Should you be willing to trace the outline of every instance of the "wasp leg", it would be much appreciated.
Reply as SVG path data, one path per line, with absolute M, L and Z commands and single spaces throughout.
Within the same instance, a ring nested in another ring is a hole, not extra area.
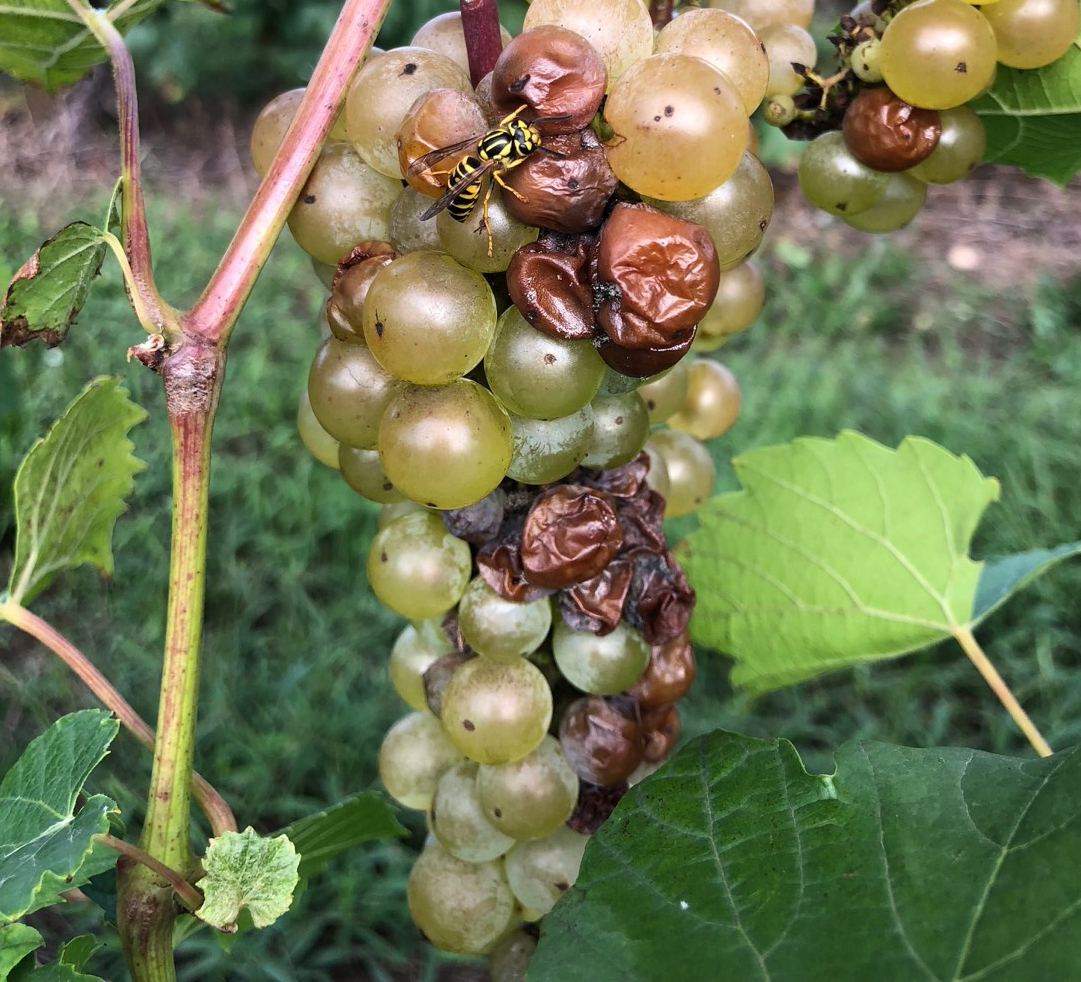
M 489 212 L 489 204 L 493 188 L 493 182 L 489 180 L 487 190 L 485 194 L 482 207 L 483 221 L 484 228 L 488 239 L 488 245 L 487 254 L 490 259 L 493 256 L 494 248 L 494 243 L 490 227 Z M 498 172 L 495 172 L 493 176 L 498 180 Z
M 509 192 L 524 203 L 527 199 L 504 181 L 500 171 L 495 171 L 493 174 L 494 179 L 504 190 Z M 520 159 L 505 165 L 504 170 L 508 170 L 522 162 Z

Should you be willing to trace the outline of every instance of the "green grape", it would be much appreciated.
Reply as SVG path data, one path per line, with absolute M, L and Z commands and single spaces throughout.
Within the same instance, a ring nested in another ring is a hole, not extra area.
M 879 38 L 874 38 L 859 43 L 853 51 L 850 60 L 850 64 L 853 72 L 860 80 L 873 84 L 881 82 L 883 78 L 881 70 L 881 43 Z
M 967 106 L 960 106 L 953 109 L 940 111 L 941 133 L 939 141 L 932 153 L 921 163 L 907 171 L 909 175 L 927 183 L 940 184 L 952 183 L 965 177 L 981 162 L 986 148 L 986 129 L 980 117 Z
M 345 343 L 332 337 L 323 342 L 315 356 L 309 373 L 308 390 L 313 412 L 326 431 L 346 446 L 367 449 L 375 447 L 381 419 L 386 408 L 402 388 L 402 383 L 383 369 L 365 346 Z
M 507 879 L 516 899 L 525 907 L 543 915 L 548 912 L 577 879 L 580 865 L 589 837 L 568 828 L 562 828 L 546 838 L 519 843 L 507 853 L 504 862 Z
M 388 731 L 379 749 L 378 764 L 380 777 L 389 794 L 405 807 L 424 810 L 428 808 L 438 783 L 445 772 L 463 759 L 446 737 L 438 720 L 428 712 L 413 712 L 399 719 Z
M 706 196 L 683 202 L 650 202 L 660 209 L 679 218 L 704 226 L 713 239 L 722 269 L 741 262 L 758 247 L 773 215 L 774 205 L 774 188 L 766 169 L 754 154 L 747 151 L 731 177 Z
M 644 401 L 648 412 L 649 422 L 655 424 L 663 422 L 679 410 L 686 398 L 689 381 L 686 361 L 680 361 L 673 368 L 656 379 L 648 382 L 637 389 L 638 394 Z
M 527 982 L 527 967 L 538 942 L 533 935 L 522 929 L 518 929 L 507 936 L 496 945 L 489 956 L 488 970 L 491 982 Z
M 712 0 L 708 6 L 726 10 L 745 20 L 757 33 L 767 27 L 776 24 L 794 24 L 804 28 L 809 27 L 814 11 L 814 0 Z
M 648 8 L 639 0 L 563 0 L 532 0 L 524 19 L 523 32 L 544 25 L 555 25 L 571 30 L 585 38 L 604 59 L 610 85 L 634 64 L 648 58 L 653 53 L 654 31 Z
M 469 863 L 454 857 L 436 841 L 427 844 L 411 870 L 407 890 L 408 908 L 416 925 L 435 946 L 446 951 L 470 955 L 485 955 L 510 931 L 517 920 L 514 900 L 500 862 Z
M 667 500 L 671 489 L 671 484 L 665 460 L 648 440 L 642 450 L 649 456 L 650 465 L 646 480 L 649 487 L 654 491 Z
M 591 341 L 555 338 L 532 327 L 513 304 L 500 316 L 496 333 L 484 361 L 485 375 L 493 393 L 507 409 L 517 415 L 537 419 L 554 419 L 571 415 L 590 403 L 597 393 L 605 374 L 605 366 Z
M 815 206 L 834 215 L 850 216 L 869 209 L 882 197 L 888 182 L 887 176 L 866 166 L 853 156 L 839 131 L 831 131 L 817 137 L 805 148 L 799 162 L 798 173 L 800 185 L 807 199 Z
M 892 232 L 908 224 L 922 208 L 927 196 L 928 185 L 904 172 L 891 174 L 885 193 L 878 203 L 866 211 L 846 219 L 847 224 L 863 232 L 876 233 Z
M 424 506 L 408 499 L 402 501 L 384 505 L 380 510 L 377 522 L 380 531 L 395 520 L 405 515 L 419 512 L 423 513 L 429 511 Z
M 410 42 L 410 46 L 430 49 L 448 58 L 460 67 L 466 74 L 470 70 L 461 16 L 460 12 L 447 12 L 436 16 L 425 22 L 417 31 Z M 501 42 L 504 48 L 513 37 L 506 28 L 500 25 Z
M 1076 0 L 1000 0 L 991 7 L 980 11 L 990 24 L 996 37 L 998 61 L 1008 66 L 1023 69 L 1041 68 L 1057 60 L 1070 50 L 1081 28 L 1081 7 Z
M 698 325 L 697 343 L 700 339 L 708 341 L 715 339 L 723 340 L 744 330 L 757 319 L 763 307 L 765 298 L 765 285 L 764 278 L 758 266 L 749 261 L 722 271 L 715 300 Z
M 767 98 L 764 103 L 762 117 L 764 121 L 771 126 L 780 127 L 786 126 L 796 118 L 796 107 L 792 95 L 780 94 Z
M 803 77 L 792 68 L 794 62 L 814 69 L 817 53 L 814 38 L 803 28 L 793 24 L 777 24 L 765 28 L 761 33 L 761 40 L 766 49 L 769 63 L 769 80 L 766 91 L 766 96 L 793 95 L 803 86 Z
M 390 210 L 388 240 L 400 253 L 405 254 L 420 251 L 440 250 L 441 246 L 437 225 L 434 221 L 421 221 L 420 216 L 432 205 L 432 199 L 411 187 L 405 187 Z
M 388 233 L 390 209 L 402 189 L 399 183 L 373 170 L 347 144 L 333 144 L 324 149 L 299 196 L 288 218 L 289 228 L 298 244 L 316 260 L 336 266 L 355 244 L 365 239 L 385 239 Z
M 551 420 L 537 420 L 510 414 L 513 433 L 513 449 L 507 475 L 515 480 L 528 484 L 546 484 L 563 478 L 577 467 L 588 451 L 593 441 L 594 415 L 592 407 L 588 405 L 572 415 Z
M 657 54 L 676 53 L 700 57 L 725 74 L 739 91 L 748 116 L 753 113 L 764 97 L 770 72 L 769 62 L 758 36 L 744 20 L 726 11 L 705 9 L 686 9 L 661 30 L 656 41 Z
M 618 178 L 640 194 L 665 200 L 684 200 L 703 197 L 732 176 L 739 164 L 748 142 L 747 118 L 742 97 L 727 76 L 703 59 L 681 54 L 663 54 L 648 58 L 628 70 L 611 89 L 604 111 L 605 119 L 616 135 L 606 146 L 608 161 Z
M 457 603 L 469 582 L 471 570 L 471 556 L 468 544 L 452 535 L 438 515 L 428 512 L 416 512 L 399 517 L 377 533 L 370 547 L 367 566 L 368 578 L 373 591 L 383 604 L 407 618 L 422 619 L 444 613 Z
M 649 434 L 649 415 L 645 402 L 636 390 L 622 395 L 598 395 L 591 404 L 595 415 L 593 440 L 589 453 L 581 460 L 584 466 L 600 469 L 616 467 L 633 459 L 641 450 Z
M 671 428 L 689 433 L 699 440 L 707 440 L 722 435 L 734 424 L 739 415 L 741 407 L 741 392 L 735 376 L 728 368 L 716 361 L 705 359 L 697 359 L 688 368 L 689 381 L 687 397 L 679 412 L 672 416 L 667 422 Z
M 280 94 L 270 101 L 261 111 L 253 124 L 250 147 L 252 162 L 260 177 L 265 176 L 287 130 L 305 93 L 305 88 L 296 88 Z
M 366 296 L 363 311 L 363 332 L 372 354 L 387 371 L 401 379 L 423 385 L 439 385 L 463 376 L 482 360 L 496 329 L 496 304 L 491 288 L 481 274 L 465 268 L 444 253 L 417 252 L 402 256 L 381 269 L 374 278 Z
M 649 662 L 650 647 L 638 631 L 622 621 L 612 632 L 602 636 L 588 631 L 573 630 L 561 620 L 554 625 L 552 643 L 553 657 L 562 674 L 575 687 L 590 694 L 605 695 L 618 693 L 634 684 L 642 674 Z
M 546 734 L 537 748 L 521 759 L 509 763 L 480 766 L 476 778 L 477 796 L 486 816 L 494 826 L 515 839 L 524 840 L 548 836 L 565 823 L 575 808 L 579 791 L 578 776 L 567 759 L 558 740 Z
M 538 746 L 548 729 L 552 715 L 552 694 L 545 677 L 531 662 L 520 658 L 513 662 L 503 663 L 479 657 L 462 664 L 454 673 L 443 695 L 441 713 L 442 726 L 451 742 L 468 758 L 481 764 L 500 764 L 523 758 Z
M 507 852 L 515 843 L 515 839 L 505 834 L 488 821 L 479 801 L 476 788 L 477 763 L 466 761 L 452 767 L 441 778 L 435 792 L 429 812 L 429 826 L 441 845 L 456 858 L 471 863 L 480 863 L 495 859 Z
M 313 412 L 308 394 L 306 390 L 302 394 L 298 407 L 297 418 L 297 429 L 303 443 L 312 456 L 321 463 L 334 469 L 339 469 L 339 442 L 325 430 Z
M 485 217 L 484 200 L 488 193 L 488 188 L 483 190 L 473 210 L 464 222 L 457 221 L 448 210 L 441 212 L 435 222 L 442 248 L 462 264 L 481 273 L 505 272 L 518 248 L 537 239 L 539 230 L 520 221 L 511 214 L 504 201 L 502 189 L 492 184 Z
M 403 629 L 392 647 L 388 665 L 388 673 L 394 689 L 411 708 L 418 710 L 427 709 L 423 674 L 435 661 L 452 650 L 451 644 L 439 627 L 437 618 L 431 621 L 421 622 L 421 629 L 412 624 Z M 423 629 L 430 624 L 435 624 L 435 631 Z
M 444 55 L 422 47 L 403 47 L 389 50 L 367 61 L 354 79 L 347 96 L 345 115 L 349 138 L 362 158 L 379 173 L 398 179 L 402 177 L 397 148 L 397 133 L 414 102 L 425 93 L 435 88 L 453 88 L 465 92 L 473 91 L 468 73 Z
M 672 518 L 691 513 L 704 503 L 711 493 L 715 477 L 715 464 L 707 448 L 690 434 L 674 430 L 661 430 L 652 435 L 650 443 L 665 461 L 670 483 L 670 490 L 666 500 L 665 518 Z
M 348 485 L 359 494 L 371 501 L 385 504 L 404 500 L 404 496 L 392 485 L 383 468 L 377 451 L 370 449 L 359 449 L 342 446 L 339 452 L 340 470 Z
M 483 578 L 478 576 L 471 581 L 460 601 L 458 613 L 460 630 L 464 639 L 478 654 L 496 661 L 513 661 L 536 650 L 547 636 L 551 623 L 551 607 L 546 597 L 530 602 L 513 602 L 505 599 L 489 587 Z
M 995 70 L 997 47 L 994 33 L 985 15 L 961 0 L 919 0 L 895 14 L 881 38 L 880 67 L 885 82 L 899 98 L 917 107 L 931 109 L 947 109 L 963 104 L 978 95 L 991 81 Z
M 448 509 L 470 505 L 492 491 L 504 478 L 512 453 L 512 432 L 509 416 L 488 391 L 471 380 L 459 379 L 445 386 L 410 387 L 391 401 L 380 423 L 378 448 L 384 467 L 393 484 L 410 498 L 435 508 Z
M 337 263 L 331 264 L 321 262 L 314 257 L 310 257 L 311 267 L 317 278 L 328 290 L 332 289 L 334 276 L 336 275 L 337 267 Z

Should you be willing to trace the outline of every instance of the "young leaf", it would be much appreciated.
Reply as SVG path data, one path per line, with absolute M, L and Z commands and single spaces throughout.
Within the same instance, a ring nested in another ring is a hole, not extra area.
M 395 810 L 383 796 L 375 792 L 358 792 L 326 810 L 298 820 L 282 830 L 301 855 L 298 871 L 299 878 L 307 878 L 322 869 L 331 858 L 372 839 L 406 835 L 408 831 L 395 819 Z
M 117 378 L 103 377 L 93 380 L 43 438 L 34 444 L 19 468 L 14 486 L 17 523 L 16 554 L 9 585 L 11 600 L 27 604 L 60 571 L 90 561 L 109 575 L 113 567 L 111 540 L 115 520 L 126 508 L 124 499 L 132 492 L 134 475 L 145 466 L 130 453 L 134 446 L 126 436 L 131 427 L 146 418 L 146 412 L 127 398 L 127 391 Z
M 76 813 L 76 800 L 93 768 L 103 759 L 120 726 L 117 720 L 104 710 L 87 710 L 64 716 L 30 744 L 0 784 L 0 920 L 14 920 L 60 899 L 60 893 L 100 871 L 101 861 L 90 861 L 95 837 L 108 831 L 108 813 L 116 810 L 115 802 L 103 795 L 92 795 Z
M 1012 982 L 1075 978 L 1081 917 L 1081 809 L 1081 750 L 1075 748 L 1041 760 L 1012 759 L 965 749 L 911 749 L 872 743 L 849 742 L 838 751 L 834 775 L 809 775 L 791 744 L 718 732 L 691 742 L 654 776 L 631 790 L 588 845 L 577 883 L 544 920 L 540 944 L 528 971 L 531 982 L 558 982 L 586 976 L 593 982 L 920 982 Z
M 105 59 L 107 54 L 86 27 L 82 20 L 65 0 L 24 0 L 20 3 L 9 3 L 0 7 L 0 70 L 42 87 L 51 92 L 84 76 L 92 67 Z M 123 33 L 162 4 L 166 0 L 138 0 L 114 21 L 116 27 Z M 106 5 L 110 10 L 118 5 L 119 0 Z
M 998 481 L 983 477 L 968 457 L 958 457 L 924 438 L 908 438 L 894 451 L 857 433 L 845 432 L 835 440 L 807 439 L 754 451 L 732 461 L 745 490 L 719 496 L 702 508 L 700 527 L 688 538 L 680 556 L 700 598 L 691 629 L 696 640 L 724 650 L 737 660 L 732 680 L 758 693 L 862 661 L 910 652 L 949 636 L 956 627 L 970 623 L 981 566 L 966 555 L 975 528 L 984 509 L 998 497 Z
M 1081 167 L 1081 45 L 1077 41 L 1064 56 L 1043 69 L 1021 70 L 999 65 L 994 83 L 989 92 L 971 104 L 986 124 L 988 141 L 985 161 L 1017 165 L 1030 175 L 1047 177 L 1065 186 Z
M 216 928 L 230 930 L 242 909 L 247 908 L 256 928 L 266 927 L 287 911 L 291 905 L 293 892 L 299 878 L 297 872 L 300 856 L 287 836 L 279 835 L 273 839 L 259 836 L 250 826 L 243 833 L 228 832 L 212 840 L 203 861 L 206 876 L 197 884 L 206 897 L 196 915 Z
M 36 338 L 51 348 L 63 341 L 87 299 L 92 281 L 99 274 L 106 248 L 100 230 L 84 222 L 76 222 L 67 226 L 43 244 L 15 275 L 7 289 L 0 311 L 0 348 L 13 345 L 24 346 Z
M 44 945 L 44 940 L 38 931 L 28 925 L 16 923 L 0 926 L 0 982 L 5 982 L 11 975 L 14 969 L 36 950 Z

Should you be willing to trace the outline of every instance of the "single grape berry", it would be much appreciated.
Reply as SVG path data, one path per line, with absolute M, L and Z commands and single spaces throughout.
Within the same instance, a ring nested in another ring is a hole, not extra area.
M 878 171 L 891 172 L 906 170 L 924 161 L 937 146 L 942 130 L 940 115 L 936 110 L 916 108 L 898 97 L 885 86 L 863 90 L 846 110 L 842 131 L 849 150 L 862 162 Z

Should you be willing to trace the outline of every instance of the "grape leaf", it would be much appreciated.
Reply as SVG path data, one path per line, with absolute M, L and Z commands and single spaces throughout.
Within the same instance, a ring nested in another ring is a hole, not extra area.
M 29 745 L 0 784 L 0 921 L 13 920 L 59 900 L 60 892 L 79 884 L 102 868 L 102 860 L 91 861 L 95 837 L 108 831 L 108 814 L 116 810 L 115 802 L 103 795 L 90 796 L 76 813 L 76 800 L 93 768 L 104 758 L 120 724 L 104 710 L 86 710 L 62 717 Z
M 133 488 L 133 476 L 145 466 L 131 452 L 133 445 L 126 436 L 131 427 L 146 418 L 146 412 L 127 398 L 127 391 L 116 378 L 103 377 L 93 380 L 44 437 L 36 442 L 25 457 L 16 476 L 14 489 L 17 521 L 16 553 L 9 586 L 12 600 L 26 604 L 61 570 L 89 562 L 97 565 L 108 575 L 113 569 L 111 538 L 116 518 L 126 509 L 125 500 Z
M 225 931 L 232 928 L 241 910 L 247 907 L 255 927 L 262 928 L 272 923 L 289 909 L 299 877 L 297 872 L 300 856 L 286 835 L 264 839 L 249 826 L 243 833 L 229 832 L 211 840 L 203 864 L 207 875 L 198 884 L 206 899 L 195 915 L 208 923 Z
M 49 964 L 37 968 L 26 976 L 26 982 L 105 982 L 99 977 L 85 974 L 59 959 Z
M 1081 542 L 1072 542 L 1050 549 L 1036 549 L 1008 556 L 986 559 L 975 596 L 972 623 L 982 620 L 995 610 L 1012 595 L 1052 567 L 1066 559 L 1081 554 Z
M 95 65 L 105 60 L 107 54 L 66 0 L 0 0 L 0 69 L 22 80 L 36 84 L 51 92 L 82 77 Z M 132 6 L 114 19 L 114 25 L 123 33 L 165 2 L 165 0 L 135 0 Z M 115 0 L 105 8 L 111 10 L 119 5 L 119 0 Z
M 5 982 L 11 975 L 14 969 L 36 950 L 44 945 L 44 940 L 38 931 L 28 925 L 16 923 L 0 926 L 0 982 Z
M 395 819 L 395 810 L 385 798 L 376 792 L 359 792 L 323 811 L 297 820 L 281 831 L 292 843 L 301 856 L 298 872 L 299 877 L 307 878 L 322 869 L 330 859 L 371 839 L 405 835 L 408 831 Z
M 1065 186 L 1081 167 L 1081 42 L 1076 42 L 1065 55 L 1050 65 L 1040 69 L 1022 70 L 999 65 L 994 83 L 988 93 L 971 103 L 971 107 L 981 116 L 986 127 L 988 140 L 984 161 L 1016 165 L 1030 175 L 1047 177 Z
M 13 277 L 0 308 L 0 348 L 13 345 L 23 346 L 36 339 L 53 348 L 63 341 L 86 301 L 93 279 L 99 274 L 106 248 L 100 230 L 84 222 L 76 222 L 67 226 L 45 242 Z
M 758 693 L 808 678 L 828 670 L 915 650 L 947 637 L 971 621 L 981 566 L 966 554 L 981 512 L 998 497 L 998 481 L 983 477 L 969 458 L 956 456 L 926 439 L 909 437 L 894 451 L 857 433 L 845 432 L 834 440 L 810 438 L 756 450 L 732 461 L 745 490 L 714 497 L 700 512 L 700 525 L 680 549 L 681 558 L 700 599 L 691 627 L 694 639 L 725 651 L 736 659 L 733 681 Z
M 914 749 L 856 741 L 839 748 L 834 775 L 809 775 L 791 743 L 717 732 L 687 744 L 664 768 L 629 792 L 587 846 L 577 883 L 543 921 L 541 941 L 529 969 L 530 982 L 561 982 L 587 974 L 591 982 L 902 982 L 1049 982 L 1076 978 L 1081 920 L 1081 808 L 1081 748 L 1039 760 L 1020 760 L 964 749 Z

